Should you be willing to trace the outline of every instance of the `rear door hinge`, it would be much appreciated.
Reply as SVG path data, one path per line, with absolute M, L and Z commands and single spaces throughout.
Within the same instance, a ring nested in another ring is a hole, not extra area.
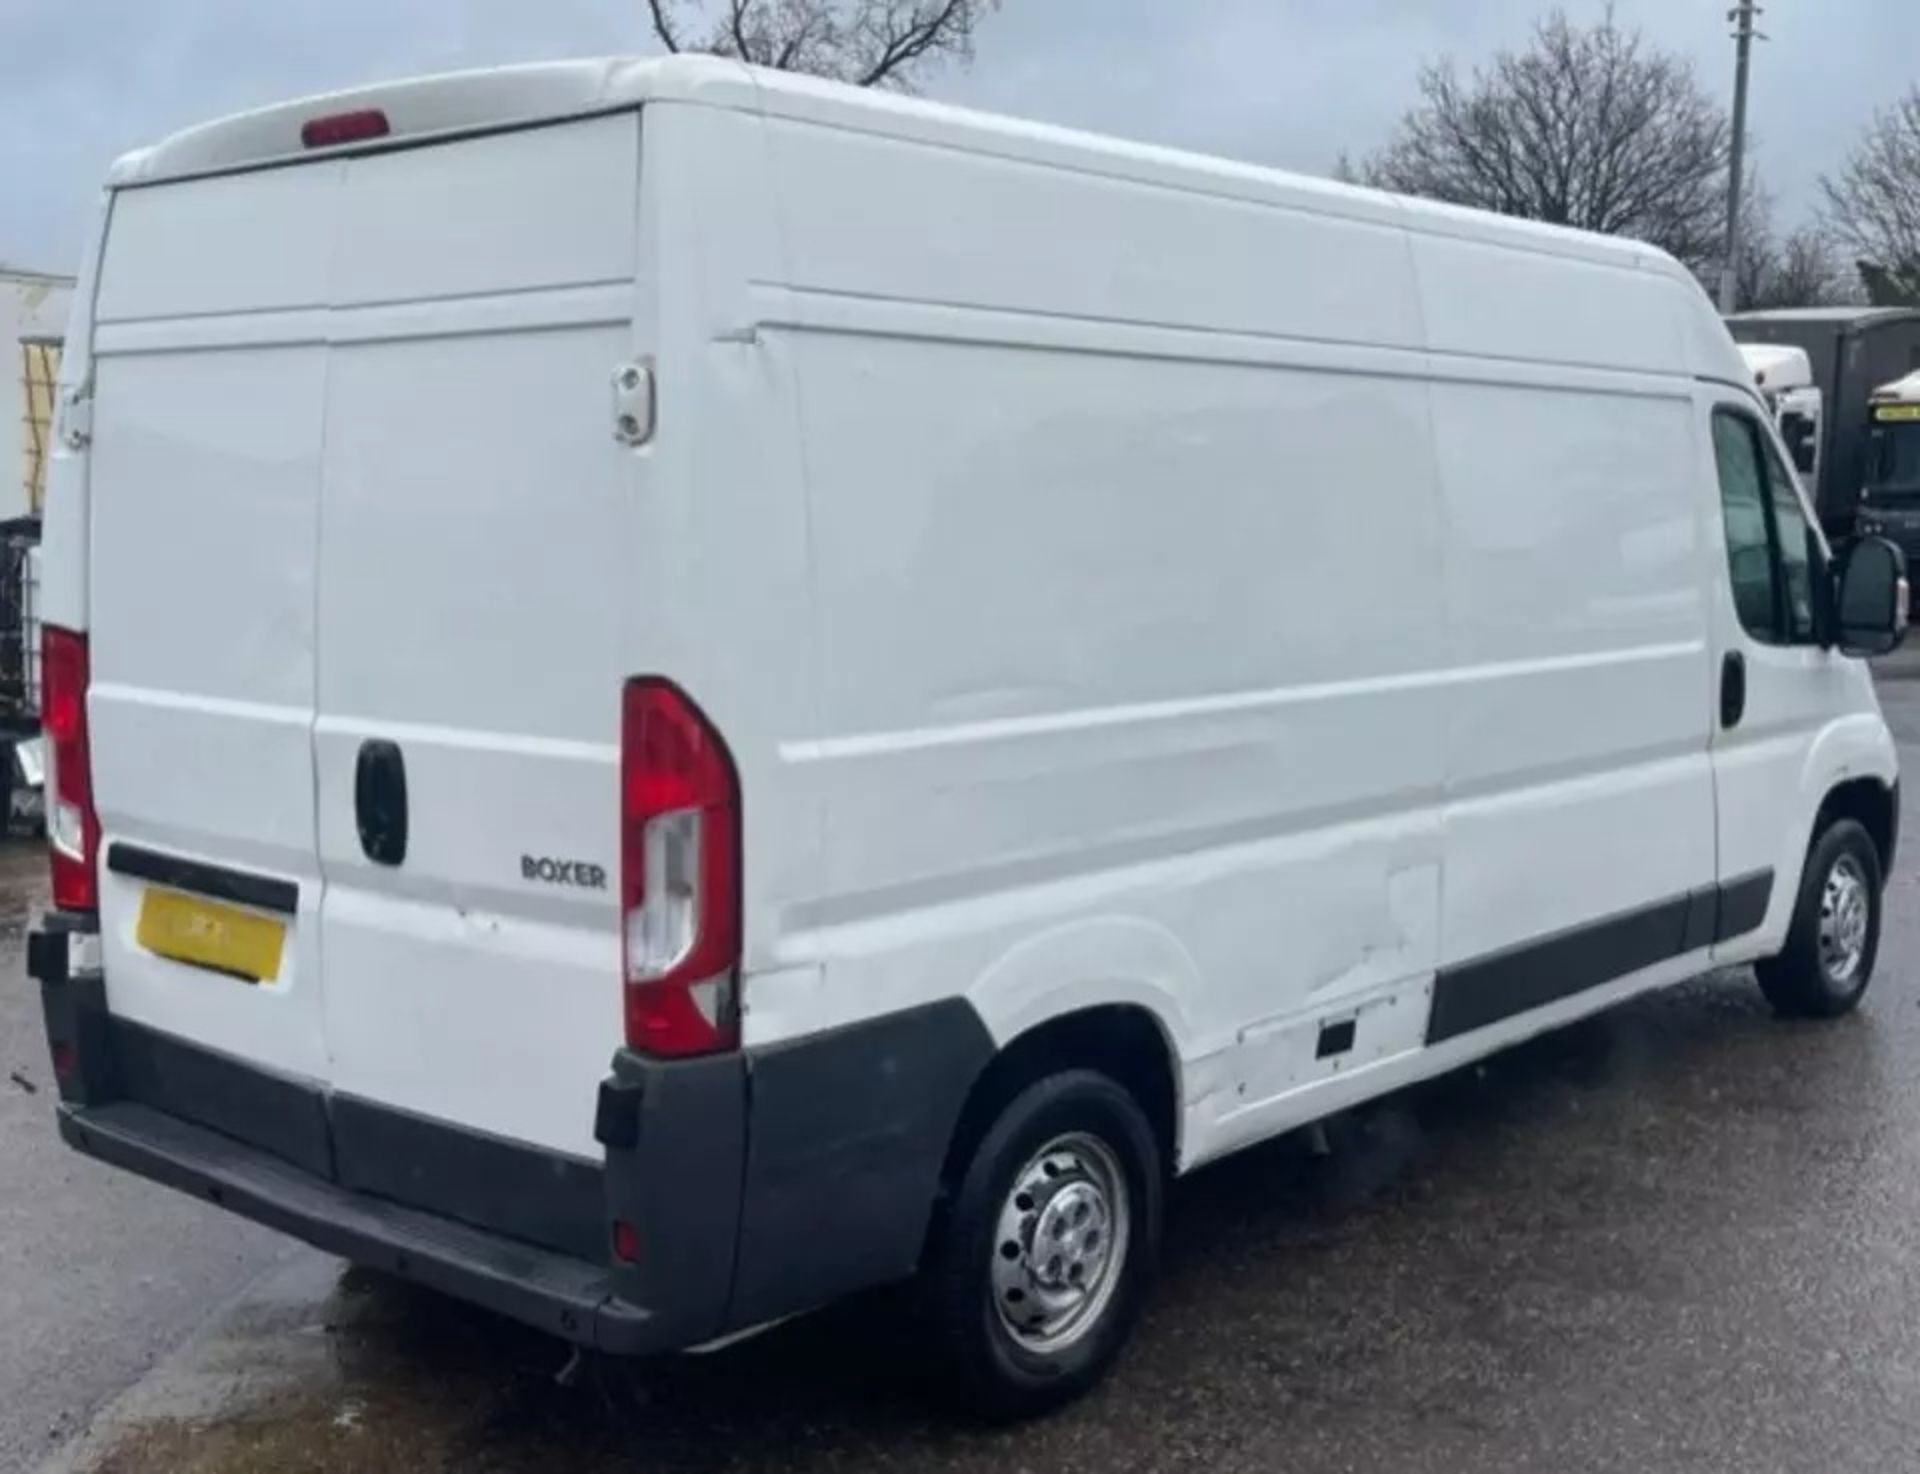
M 620 364 L 615 370 L 612 379 L 614 398 L 614 434 L 617 441 L 628 446 L 644 446 L 652 437 L 655 426 L 655 377 L 651 361 L 643 360 Z
M 69 450 L 78 451 L 87 448 L 91 442 L 93 426 L 92 407 L 93 399 L 90 379 L 67 390 L 60 397 L 57 431 L 58 438 Z

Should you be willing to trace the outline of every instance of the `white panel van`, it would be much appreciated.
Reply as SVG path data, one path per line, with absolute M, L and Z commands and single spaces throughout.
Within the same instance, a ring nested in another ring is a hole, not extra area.
M 1868 985 L 1896 834 L 1896 755 L 1859 653 L 1890 648 L 1904 627 L 1903 563 L 1887 543 L 1825 544 L 1726 329 L 1683 269 L 1649 248 L 702 59 L 565 64 L 428 79 L 267 109 L 179 134 L 115 166 L 69 335 L 46 516 L 45 668 L 55 906 L 32 943 L 71 1144 L 325 1247 L 615 1354 L 687 1348 L 910 1277 L 956 1388 L 996 1412 L 1029 1412 L 1085 1388 L 1115 1355 L 1143 1300 L 1171 1176 L 1692 973 L 1751 961 L 1782 1012 L 1837 1015 Z

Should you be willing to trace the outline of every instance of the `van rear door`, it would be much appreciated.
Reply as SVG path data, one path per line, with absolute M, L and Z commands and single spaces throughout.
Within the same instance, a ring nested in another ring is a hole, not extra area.
M 336 1135 L 362 1101 L 580 1155 L 591 1153 L 594 1087 L 622 1039 L 616 851 L 623 580 L 636 450 L 616 437 L 615 372 L 634 357 L 640 114 L 629 110 L 349 154 L 331 153 L 119 190 L 112 210 L 97 310 L 90 595 L 93 755 L 105 844 L 101 909 L 110 1004 L 118 1016 L 330 1090 Z M 280 114 L 215 126 L 206 149 L 235 148 L 300 127 Z M 360 101 L 405 114 L 406 97 Z M 223 945 L 199 955 L 211 927 Z
M 119 192 L 112 208 L 95 309 L 89 602 L 93 779 L 104 835 L 100 903 L 108 991 L 115 1014 L 301 1078 L 325 1076 L 318 928 L 320 877 L 313 802 L 317 564 L 326 369 L 325 316 L 334 214 L 345 165 L 328 161 L 255 175 L 216 177 Z M 207 905 L 218 897 L 276 903 L 238 907 L 252 920 L 253 978 L 163 956 L 193 951 L 195 934 L 235 919 Z
M 591 1132 L 595 1089 L 622 1037 L 617 878 L 617 741 L 623 669 L 621 600 L 631 574 L 630 488 L 640 453 L 616 439 L 613 377 L 634 347 L 640 117 L 632 112 L 352 159 L 344 177 L 334 265 L 319 540 L 316 772 L 327 1039 L 336 1094 L 579 1155 L 598 1154 Z

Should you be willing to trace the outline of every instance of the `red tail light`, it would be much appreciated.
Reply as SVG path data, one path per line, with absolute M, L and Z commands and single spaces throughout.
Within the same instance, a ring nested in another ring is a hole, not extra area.
M 46 745 L 47 771 L 45 776 L 47 829 L 50 844 L 53 902 L 58 909 L 84 911 L 97 910 L 97 858 L 100 834 L 92 794 L 86 701 L 89 682 L 89 654 L 86 636 L 47 625 L 42 634 L 42 726 Z
M 629 681 L 623 693 L 621 879 L 626 1035 L 630 1047 L 653 1056 L 680 1057 L 724 1051 L 739 1043 L 740 882 L 739 791 L 733 763 L 717 730 L 679 689 L 660 679 Z
M 390 133 L 390 122 L 385 113 L 377 109 L 364 109 L 313 118 L 304 123 L 301 130 L 302 144 L 308 148 L 323 148 L 384 137 Z

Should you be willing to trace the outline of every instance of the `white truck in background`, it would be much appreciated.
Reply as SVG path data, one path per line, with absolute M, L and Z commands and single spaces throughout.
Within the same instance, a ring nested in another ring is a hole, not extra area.
M 1814 375 L 1810 355 L 1805 348 L 1782 344 L 1740 344 L 1740 351 L 1753 375 L 1755 386 L 1775 419 L 1795 467 L 1810 493 L 1818 486 L 1820 438 L 1824 407 L 1823 396 Z

